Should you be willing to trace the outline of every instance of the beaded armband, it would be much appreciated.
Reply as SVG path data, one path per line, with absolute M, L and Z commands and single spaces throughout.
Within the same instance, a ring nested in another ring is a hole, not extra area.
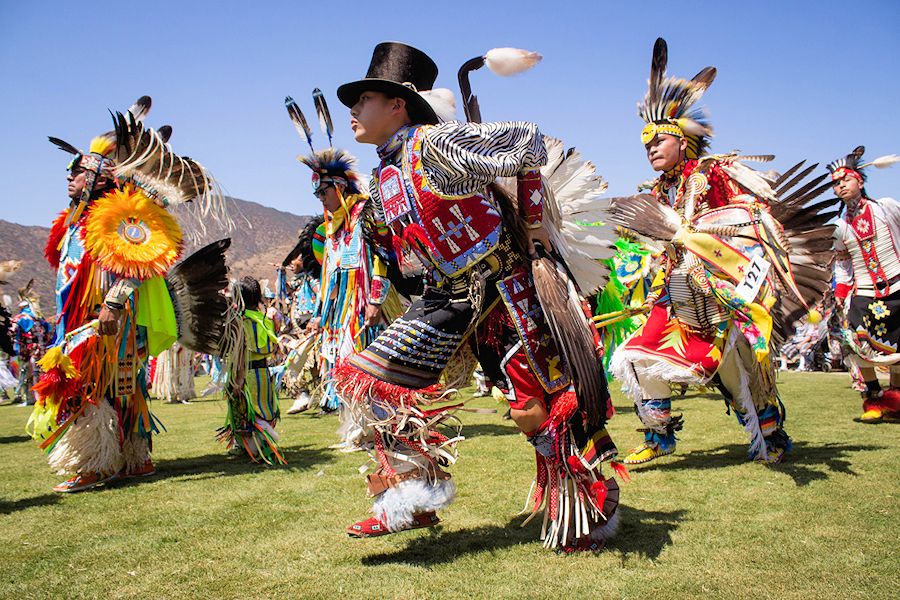
M 368 303 L 374 305 L 379 305 L 383 304 L 387 297 L 390 286 L 390 281 L 387 279 L 377 275 L 372 278 L 370 289 L 370 294 L 368 299 Z

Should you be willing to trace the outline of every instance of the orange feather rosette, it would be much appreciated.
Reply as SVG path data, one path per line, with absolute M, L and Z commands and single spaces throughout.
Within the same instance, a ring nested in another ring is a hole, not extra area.
M 85 227 L 84 239 L 85 247 L 100 267 L 119 276 L 144 280 L 165 274 L 180 256 L 183 245 L 183 237 L 178 223 L 168 212 L 131 184 L 126 184 L 123 189 L 107 193 L 92 206 Z

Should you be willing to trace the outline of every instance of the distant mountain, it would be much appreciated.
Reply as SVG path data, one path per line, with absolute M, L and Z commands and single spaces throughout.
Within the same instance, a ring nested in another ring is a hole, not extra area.
M 187 244 L 185 256 L 200 246 L 223 237 L 231 237 L 233 243 L 227 255 L 232 277 L 251 275 L 260 279 L 274 280 L 274 263 L 280 264 L 295 243 L 299 231 L 310 217 L 297 215 L 267 207 L 254 202 L 229 198 L 230 210 L 235 223 L 235 230 L 229 233 L 214 229 L 208 230 L 200 242 Z M 0 286 L 0 294 L 9 294 L 14 302 L 18 299 L 17 290 L 25 285 L 30 278 L 35 278 L 35 288 L 40 297 L 42 311 L 49 317 L 55 310 L 54 290 L 55 273 L 48 264 L 43 255 L 49 231 L 48 227 L 21 225 L 0 219 L 0 260 L 22 260 L 22 268 L 10 277 L 8 285 Z

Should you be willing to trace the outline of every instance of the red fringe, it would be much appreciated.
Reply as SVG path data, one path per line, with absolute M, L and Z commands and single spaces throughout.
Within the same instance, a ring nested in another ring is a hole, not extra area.
M 611 466 L 616 473 L 622 481 L 627 483 L 631 481 L 631 478 L 626 467 L 623 464 L 616 461 L 611 461 Z
M 70 209 L 67 208 L 58 215 L 51 224 L 50 231 L 44 252 L 44 255 L 53 269 L 58 269 L 60 261 L 61 253 L 60 244 L 66 232 L 65 221 L 68 216 Z
M 61 400 L 65 400 L 79 394 L 81 387 L 78 379 L 67 379 L 59 367 L 55 367 L 42 374 L 38 382 L 33 387 L 33 391 L 41 397 L 53 397 Z
M 514 330 L 514 325 L 505 304 L 499 302 L 484 318 L 480 324 L 476 335 L 476 339 L 479 346 L 482 346 L 502 355 L 504 349 L 503 344 L 506 331 Z
M 69 330 L 79 327 L 85 323 L 94 303 L 89 297 L 93 292 L 92 288 L 94 284 L 93 279 L 95 270 L 93 258 L 86 251 L 78 267 L 62 312 L 66 317 L 66 326 Z
M 568 421 L 578 409 L 578 402 L 576 393 L 570 390 L 564 392 L 555 398 L 553 402 L 548 420 L 548 424 L 550 424 L 557 428 Z
M 364 402 L 367 396 L 374 396 L 395 406 L 415 406 L 423 396 L 438 396 L 442 391 L 437 384 L 421 389 L 411 388 L 386 382 L 351 365 L 345 360 L 338 363 L 334 368 L 331 375 L 342 395 L 351 397 L 355 401 Z
M 435 248 L 424 229 L 418 224 L 414 223 L 404 227 L 403 234 L 402 233 L 404 241 L 411 245 L 415 242 L 432 253 L 436 252 Z
M 398 236 L 392 236 L 392 244 L 395 254 L 397 258 L 398 265 L 402 268 L 406 266 L 407 262 L 405 256 L 405 250 L 403 244 L 402 238 Z
M 601 480 L 599 480 L 590 485 L 590 493 L 592 497 L 596 502 L 596 506 L 602 509 L 603 506 L 608 493 L 607 485 Z

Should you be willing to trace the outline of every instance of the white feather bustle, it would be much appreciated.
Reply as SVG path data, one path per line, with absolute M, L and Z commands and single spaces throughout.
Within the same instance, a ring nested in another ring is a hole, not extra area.
M 590 535 L 591 539 L 597 542 L 604 542 L 613 538 L 617 532 L 620 524 L 620 511 L 617 509 L 609 519 L 603 525 L 596 527 L 592 530 Z
M 520 73 L 533 67 L 543 59 L 542 55 L 536 52 L 513 48 L 505 47 L 491 49 L 485 54 L 484 59 L 486 66 L 494 73 L 501 76 L 511 76 Z
M 441 510 L 448 507 L 454 501 L 456 490 L 455 483 L 451 480 L 439 481 L 432 483 L 424 479 L 417 479 L 403 482 L 379 495 L 374 504 L 373 511 L 376 517 L 392 531 L 397 531 L 408 527 L 413 524 L 413 516 L 418 513 Z
M 455 97 L 452 91 L 446 88 L 434 88 L 436 89 L 422 91 L 420 94 L 429 104 L 433 109 L 441 122 L 447 122 L 456 120 L 456 104 Z
M 148 440 L 136 432 L 133 432 L 125 438 L 122 448 L 126 472 L 131 472 L 140 469 L 150 458 L 150 450 Z
M 104 476 L 112 475 L 121 470 L 124 464 L 124 458 L 119 439 L 117 414 L 107 401 L 103 400 L 96 404 L 89 404 L 82 415 L 69 427 L 48 457 L 49 466 L 59 474 L 98 473 Z

